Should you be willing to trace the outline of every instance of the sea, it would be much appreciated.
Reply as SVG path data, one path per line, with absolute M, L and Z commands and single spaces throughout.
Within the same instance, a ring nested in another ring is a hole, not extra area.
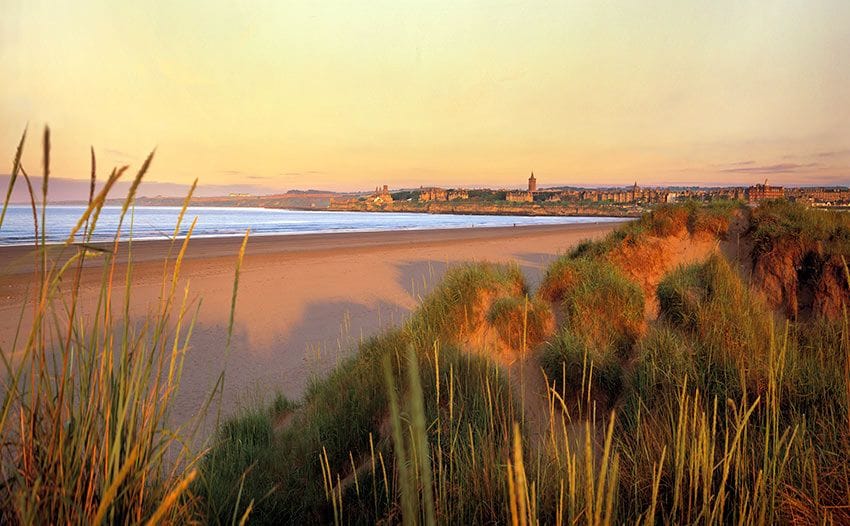
M 594 217 L 466 215 L 380 212 L 314 211 L 238 207 L 191 207 L 187 210 L 177 237 L 185 237 L 190 225 L 196 221 L 192 237 L 226 237 L 243 236 L 249 228 L 252 236 L 358 232 L 403 231 L 412 230 L 474 228 L 538 225 L 582 224 L 622 221 L 622 218 Z M 121 229 L 121 239 L 145 240 L 168 239 L 173 237 L 181 207 L 137 206 L 128 211 Z M 10 205 L 0 229 L 0 246 L 33 244 L 35 236 L 33 212 L 29 205 Z M 48 205 L 46 212 L 46 243 L 63 243 L 86 210 L 83 206 Z M 101 212 L 91 242 L 113 241 L 119 226 L 121 206 L 105 206 Z M 41 210 L 37 209 L 38 221 L 41 222 Z

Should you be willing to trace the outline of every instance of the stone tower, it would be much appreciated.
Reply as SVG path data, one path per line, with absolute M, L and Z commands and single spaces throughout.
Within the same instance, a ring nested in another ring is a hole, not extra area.
M 531 192 L 536 192 L 537 190 L 537 184 L 536 179 L 532 171 L 531 175 L 528 180 L 528 191 Z

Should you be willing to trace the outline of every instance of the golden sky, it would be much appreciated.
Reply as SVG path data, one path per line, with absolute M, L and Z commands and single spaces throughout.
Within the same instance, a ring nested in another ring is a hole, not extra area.
M 53 131 L 55 176 L 87 178 L 89 144 L 94 145 L 101 165 L 139 164 L 151 147 L 159 148 L 150 179 L 160 182 L 247 185 L 270 191 L 291 188 L 364 189 L 386 183 L 393 187 L 428 185 L 519 186 L 533 169 L 541 184 L 747 184 L 765 179 L 782 184 L 850 184 L 850 1 L 710 1 L 404 2 L 314 2 L 258 1 L 151 2 L 0 0 L 0 151 L 7 173 L 20 132 L 28 123 L 32 133 L 49 123 Z M 33 142 L 27 164 L 37 173 L 37 133 L 30 134 Z

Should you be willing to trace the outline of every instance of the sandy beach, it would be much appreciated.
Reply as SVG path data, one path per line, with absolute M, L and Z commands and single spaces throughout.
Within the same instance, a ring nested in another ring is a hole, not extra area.
M 212 238 L 192 240 L 181 274 L 180 292 L 189 282 L 189 299 L 200 304 L 174 417 L 179 418 L 195 413 L 222 369 L 226 367 L 226 387 L 223 400 L 223 414 L 230 414 L 236 406 L 270 399 L 278 391 L 295 400 L 301 396 L 312 378 L 323 375 L 353 351 L 356 341 L 399 323 L 417 304 L 418 298 L 438 281 L 449 265 L 464 261 L 516 262 L 534 287 L 549 261 L 585 238 L 598 238 L 618 226 L 612 223 L 520 227 L 251 237 L 240 279 L 232 352 L 226 361 L 224 353 L 236 255 L 241 240 L 237 238 Z M 26 247 L 0 247 L 0 345 L 10 350 L 22 308 L 26 325 L 31 308 L 32 264 Z M 149 241 L 132 244 L 133 271 L 131 316 L 136 322 L 157 305 L 163 270 L 162 259 L 168 250 L 169 242 Z M 91 309 L 102 276 L 95 259 L 83 273 L 81 292 L 84 309 Z M 115 305 L 123 301 L 123 292 L 115 291 Z M 123 264 L 116 267 L 122 277 L 126 270 Z

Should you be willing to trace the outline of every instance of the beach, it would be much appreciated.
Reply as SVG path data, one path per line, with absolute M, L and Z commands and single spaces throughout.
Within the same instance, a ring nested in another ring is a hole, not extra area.
M 171 415 L 178 420 L 196 413 L 222 370 L 226 370 L 222 414 L 229 415 L 237 408 L 271 400 L 278 391 L 291 399 L 300 399 L 312 378 L 321 377 L 352 353 L 358 340 L 399 324 L 450 265 L 466 261 L 516 262 L 534 287 L 549 262 L 584 239 L 597 239 L 618 226 L 618 222 L 557 225 L 361 233 L 260 236 L 250 238 L 241 272 L 230 356 L 224 356 L 236 257 L 242 239 L 234 237 L 193 239 L 189 244 L 178 285 L 178 301 L 189 285 L 188 299 L 198 310 L 179 395 Z M 32 311 L 33 265 L 29 247 L 1 247 L 0 252 L 0 345 L 11 350 L 20 315 L 26 327 Z M 133 242 L 130 318 L 139 324 L 146 313 L 156 309 L 161 289 L 164 257 L 171 247 L 168 241 Z M 92 312 L 103 275 L 98 257 L 91 258 L 81 275 L 82 315 Z M 128 246 L 120 247 L 116 275 L 125 278 Z M 124 293 L 116 286 L 112 305 L 123 305 Z

